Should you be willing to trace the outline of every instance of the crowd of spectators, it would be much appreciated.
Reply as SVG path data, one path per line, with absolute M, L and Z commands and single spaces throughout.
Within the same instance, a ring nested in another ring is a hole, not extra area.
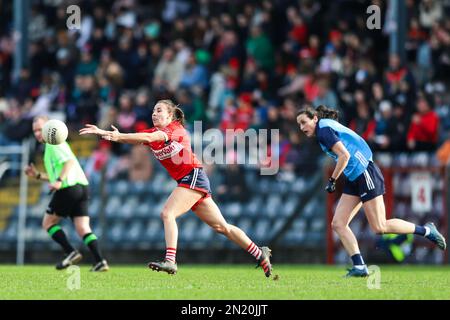
M 157 99 L 170 98 L 181 105 L 187 117 L 188 129 L 192 130 L 194 121 L 202 121 L 204 129 L 280 129 L 279 153 L 281 169 L 298 173 L 312 165 L 315 147 L 300 134 L 296 122 L 297 109 L 303 106 L 323 104 L 340 110 L 340 120 L 366 139 L 375 150 L 396 151 L 436 150 L 449 139 L 450 125 L 449 103 L 450 45 L 450 1 L 428 0 L 406 0 L 407 30 L 404 56 L 389 52 L 389 27 L 387 2 L 378 0 L 339 0 L 333 1 L 293 0 L 196 0 L 140 1 L 136 0 L 86 1 L 41 0 L 30 2 L 28 63 L 15 78 L 13 74 L 14 44 L 12 12 L 12 2 L 0 1 L 0 146 L 17 141 L 31 134 L 30 120 L 35 114 L 58 111 L 64 114 L 71 129 L 76 130 L 86 123 L 95 123 L 104 128 L 115 123 L 123 133 L 137 131 L 151 126 L 151 111 Z M 69 30 L 66 25 L 68 4 L 77 4 L 81 9 L 81 29 Z M 367 29 L 367 7 L 373 3 L 381 8 L 382 29 Z M 143 150 L 120 146 L 111 151 L 117 154 L 137 154 L 141 157 Z

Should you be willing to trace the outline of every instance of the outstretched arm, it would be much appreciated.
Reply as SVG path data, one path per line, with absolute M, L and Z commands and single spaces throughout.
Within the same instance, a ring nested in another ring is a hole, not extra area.
M 149 133 L 120 133 L 118 129 L 112 125 L 110 126 L 114 129 L 111 131 L 103 130 L 94 125 L 86 124 L 85 128 L 82 128 L 79 132 L 80 135 L 93 134 L 101 136 L 103 139 L 115 142 L 124 143 L 136 144 L 149 143 L 156 141 L 164 141 L 167 139 L 167 135 L 160 131 Z

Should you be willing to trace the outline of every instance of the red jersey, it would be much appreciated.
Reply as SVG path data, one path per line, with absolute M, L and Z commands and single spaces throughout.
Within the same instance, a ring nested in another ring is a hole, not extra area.
M 150 129 L 141 131 L 150 133 L 160 131 L 167 135 L 166 141 L 156 141 L 151 143 L 145 144 L 149 146 L 154 155 L 166 169 L 171 177 L 176 180 L 183 178 L 195 168 L 202 167 L 201 163 L 192 151 L 189 134 L 181 124 L 177 121 L 172 121 L 169 125 L 162 129 L 154 127 Z

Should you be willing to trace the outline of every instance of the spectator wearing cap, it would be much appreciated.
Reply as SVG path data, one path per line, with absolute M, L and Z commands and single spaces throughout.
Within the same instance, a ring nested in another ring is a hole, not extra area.
M 410 150 L 420 151 L 435 150 L 438 142 L 439 124 L 439 117 L 433 110 L 433 102 L 430 96 L 422 92 L 418 94 L 417 105 L 417 112 L 413 115 L 407 136 L 407 145 Z

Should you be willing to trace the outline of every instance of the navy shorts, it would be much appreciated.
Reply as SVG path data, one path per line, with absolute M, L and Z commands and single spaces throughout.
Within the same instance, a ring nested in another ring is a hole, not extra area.
M 88 203 L 89 195 L 87 186 L 77 184 L 73 186 L 60 189 L 55 192 L 54 193 L 46 211 L 49 214 L 56 214 L 57 216 L 74 218 L 75 217 L 88 216 Z
M 362 202 L 366 202 L 380 195 L 384 195 L 385 191 L 384 179 L 382 174 L 380 170 L 377 165 L 370 161 L 369 164 L 365 171 L 353 181 L 346 180 L 343 191 L 344 194 L 347 194 L 360 197 Z
M 195 210 L 198 205 L 204 200 L 209 197 L 211 197 L 211 192 L 209 179 L 205 172 L 204 172 L 203 168 L 199 167 L 200 168 L 195 168 L 188 174 L 179 180 L 177 180 L 178 186 L 191 189 L 202 192 L 205 195 L 190 209 Z

